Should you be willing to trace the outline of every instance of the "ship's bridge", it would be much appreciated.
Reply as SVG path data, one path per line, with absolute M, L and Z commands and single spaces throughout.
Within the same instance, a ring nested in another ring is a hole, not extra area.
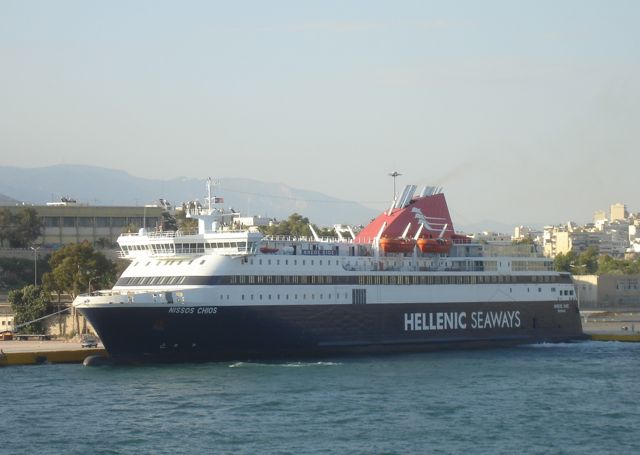
M 214 254 L 234 256 L 241 256 L 255 253 L 258 249 L 262 237 L 261 233 L 236 230 L 227 230 L 203 234 L 189 233 L 184 233 L 180 231 L 154 232 L 148 232 L 141 230 L 136 234 L 122 234 L 117 241 L 121 249 L 121 257 L 132 259 L 144 257 L 175 257 L 208 254 Z

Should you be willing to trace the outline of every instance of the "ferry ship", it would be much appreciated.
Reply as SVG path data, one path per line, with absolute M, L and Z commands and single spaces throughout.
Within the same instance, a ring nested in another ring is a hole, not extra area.
M 336 238 L 320 238 L 311 226 L 312 237 L 269 237 L 249 229 L 236 229 L 235 215 L 217 207 L 209 182 L 205 209 L 194 205 L 187 215 L 198 220 L 198 233 L 147 231 L 121 235 L 118 240 L 122 256 L 132 261 L 112 289 L 78 296 L 73 305 L 89 320 L 114 362 L 157 362 L 243 360 L 424 351 L 449 348 L 473 348 L 576 340 L 583 337 L 575 290 L 569 274 L 553 271 L 553 262 L 536 254 L 534 245 L 492 245 L 472 242 L 470 238 L 455 232 L 444 195 L 437 187 L 426 187 L 416 196 L 415 185 L 408 185 L 392 205 L 356 234 L 352 228 L 335 225 Z

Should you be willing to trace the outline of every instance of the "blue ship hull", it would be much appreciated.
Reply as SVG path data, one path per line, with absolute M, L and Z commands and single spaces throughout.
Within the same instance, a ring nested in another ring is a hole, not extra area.
M 379 354 L 424 351 L 439 349 L 486 347 L 576 340 L 584 338 L 577 303 L 573 302 L 553 302 L 410 304 L 234 306 L 192 306 L 174 305 L 163 307 L 143 308 L 124 305 L 80 308 L 81 313 L 91 322 L 112 359 L 117 362 L 168 362 L 272 359 L 355 354 Z

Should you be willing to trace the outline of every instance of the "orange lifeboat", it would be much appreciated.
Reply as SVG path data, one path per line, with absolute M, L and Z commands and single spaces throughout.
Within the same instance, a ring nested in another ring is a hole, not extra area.
M 274 254 L 278 252 L 280 250 L 277 248 L 275 248 L 267 246 L 264 246 L 260 248 L 260 251 L 264 254 Z
M 436 238 L 436 239 L 419 238 L 417 241 L 417 245 L 422 253 L 436 253 L 440 254 L 449 252 L 452 246 L 452 241 L 449 239 Z
M 416 243 L 415 239 L 392 238 L 386 237 L 382 237 L 379 242 L 381 248 L 383 252 L 388 253 L 411 253 L 415 247 Z

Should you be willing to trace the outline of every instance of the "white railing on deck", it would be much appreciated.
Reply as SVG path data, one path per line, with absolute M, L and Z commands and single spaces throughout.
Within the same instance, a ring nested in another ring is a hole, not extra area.
M 296 236 L 278 235 L 273 236 L 267 236 L 263 237 L 262 242 L 286 242 L 309 243 L 316 243 L 318 242 L 315 238 L 311 237 Z M 349 241 L 341 242 L 337 237 L 320 237 L 319 242 L 326 243 L 352 243 Z
M 197 230 L 191 231 L 148 231 L 144 234 L 140 234 L 137 232 L 133 232 L 121 233 L 121 236 L 128 237 L 138 237 L 161 238 L 171 238 L 191 236 L 196 236 L 200 235 Z M 245 234 L 249 232 L 246 230 L 228 230 L 224 230 L 207 232 L 206 235 L 211 234 Z

